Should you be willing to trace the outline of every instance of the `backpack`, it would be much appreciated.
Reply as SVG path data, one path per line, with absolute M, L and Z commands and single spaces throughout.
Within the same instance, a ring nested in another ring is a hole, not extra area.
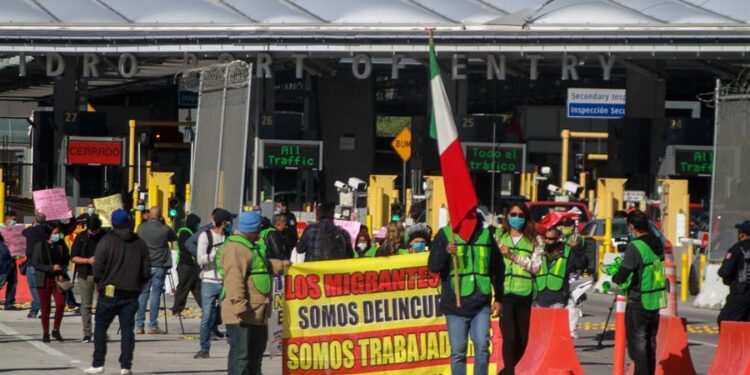
M 347 258 L 347 239 L 342 229 L 332 224 L 331 227 L 323 226 L 321 236 L 321 249 L 320 260 L 330 260 L 343 259 Z
M 193 257 L 193 258 L 197 258 L 197 252 L 198 238 L 202 233 L 207 232 L 211 229 L 211 225 L 205 225 L 188 238 L 185 242 L 185 246 L 187 250 Z M 209 235 L 207 237 L 208 241 L 208 245 L 207 254 L 211 252 L 213 248 L 213 236 Z

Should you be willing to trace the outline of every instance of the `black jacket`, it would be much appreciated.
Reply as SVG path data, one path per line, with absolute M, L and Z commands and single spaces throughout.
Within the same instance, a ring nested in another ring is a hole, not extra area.
M 466 297 L 462 297 L 462 305 L 459 309 L 456 305 L 455 293 L 451 285 L 452 281 L 450 275 L 452 260 L 446 249 L 449 242 L 444 231 L 440 230 L 431 245 L 428 261 L 428 267 L 430 271 L 440 274 L 441 282 L 441 298 L 440 305 L 441 311 L 445 314 L 467 317 L 474 317 L 485 306 L 489 307 L 491 300 L 490 295 L 484 295 L 477 289 L 473 295 Z M 504 283 L 505 265 L 496 243 L 490 236 L 489 251 L 490 249 L 490 257 L 489 272 L 495 295 L 495 301 L 499 302 L 504 293 Z M 473 245 L 477 241 L 483 227 L 480 222 L 468 243 Z M 494 229 L 489 227 L 490 233 L 494 233 Z
M 51 245 L 46 241 L 37 241 L 33 247 L 31 261 L 36 271 L 35 276 L 36 285 L 40 287 L 44 286 L 46 277 L 52 277 L 65 274 L 65 270 L 69 264 L 70 258 L 65 244 L 61 241 Z M 62 270 L 58 271 L 53 270 L 53 265 L 59 265 Z
M 106 231 L 102 229 L 97 234 L 92 235 L 87 231 L 80 233 L 75 239 L 71 247 L 71 257 L 91 258 L 95 255 L 95 251 L 99 241 L 106 235 Z M 76 264 L 76 271 L 79 278 L 85 278 L 92 275 L 92 266 L 88 264 Z
M 35 246 L 38 242 L 42 242 L 47 240 L 48 236 L 43 225 L 34 225 L 34 226 L 27 228 L 22 231 L 22 235 L 26 238 L 26 258 L 31 262 L 33 250 Z M 33 262 L 29 265 L 33 266 Z
M 183 230 L 178 230 L 177 240 L 179 255 L 179 265 L 197 266 L 194 256 L 188 250 L 186 243 L 192 235 L 188 232 Z M 185 228 L 189 229 L 192 233 L 196 233 L 199 229 L 198 227 L 200 223 L 200 217 L 194 214 L 191 214 L 187 216 L 185 223 Z
M 116 295 L 132 298 L 137 297 L 144 285 L 151 278 L 151 266 L 148 247 L 142 240 L 128 229 L 114 229 L 101 239 L 96 249 L 95 261 L 93 271 L 94 280 L 102 294 L 106 285 L 114 285 Z
M 738 282 L 738 276 L 743 270 L 743 264 L 745 261 L 745 256 L 743 250 L 750 251 L 750 240 L 746 240 L 737 243 L 729 249 L 718 271 L 718 275 L 722 278 L 723 283 L 728 286 L 736 286 Z
M 614 275 L 612 279 L 615 283 L 620 284 L 626 281 L 631 273 L 633 276 L 628 292 L 628 298 L 632 301 L 641 301 L 641 280 L 643 269 L 643 261 L 637 248 L 631 242 L 627 246 L 625 252 L 623 261 L 618 273 Z M 664 257 L 664 249 L 661 240 L 656 236 L 652 234 L 648 234 L 638 238 L 646 243 L 656 255 L 663 259 Z
M 266 236 L 265 241 L 267 252 L 269 258 L 285 260 L 283 259 L 289 259 L 291 254 L 291 250 L 288 246 L 284 233 L 277 230 L 273 230 Z

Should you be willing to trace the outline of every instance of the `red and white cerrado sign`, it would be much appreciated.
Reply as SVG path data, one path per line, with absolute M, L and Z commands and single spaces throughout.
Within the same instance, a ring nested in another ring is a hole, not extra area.
M 75 165 L 109 165 L 118 166 L 122 164 L 122 158 L 123 144 L 119 141 L 99 141 L 77 140 L 69 140 L 67 153 L 68 157 L 68 164 Z

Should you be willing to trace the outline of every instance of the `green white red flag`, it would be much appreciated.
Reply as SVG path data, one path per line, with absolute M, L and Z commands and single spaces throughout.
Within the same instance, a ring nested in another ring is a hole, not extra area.
M 469 240 L 477 224 L 476 209 L 478 201 L 465 159 L 461 144 L 457 132 L 449 100 L 447 96 L 435 54 L 433 39 L 430 35 L 429 52 L 432 106 L 430 133 L 437 141 L 450 219 L 450 224 L 453 231 L 466 241 Z

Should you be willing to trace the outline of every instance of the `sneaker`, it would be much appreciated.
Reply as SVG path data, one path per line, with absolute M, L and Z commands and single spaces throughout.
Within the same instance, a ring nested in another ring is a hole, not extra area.
M 217 338 L 222 339 L 225 337 L 225 334 L 221 332 L 217 329 L 216 329 L 212 331 L 212 334 L 217 337 Z
M 131 369 L 121 369 L 120 374 L 123 375 L 131 375 L 133 373 Z
M 45 343 L 49 343 L 51 342 L 50 337 L 50 335 L 48 334 L 43 334 L 42 342 L 43 341 Z
M 205 351 L 198 351 L 194 356 L 195 359 L 205 359 L 210 358 L 209 352 Z
M 37 317 L 37 313 L 35 312 L 29 312 L 27 316 L 27 318 L 31 319 L 35 319 Z
M 9 305 L 5 307 L 4 310 L 9 311 L 11 311 L 22 310 L 14 305 Z
M 93 366 L 83 371 L 86 374 L 99 374 L 104 373 L 104 367 L 93 367 Z
M 82 342 L 85 343 L 91 343 L 93 342 L 91 336 L 89 335 L 87 335 L 83 337 Z
M 155 328 L 149 328 L 148 330 L 148 334 L 165 334 L 166 332 L 162 330 L 158 327 L 153 327 Z
M 140 328 L 136 328 L 136 334 L 140 335 L 145 334 L 145 331 L 143 327 L 138 327 Z
M 59 331 L 60 330 L 52 330 L 51 335 L 54 338 L 58 341 L 61 342 L 65 341 L 64 340 Z

